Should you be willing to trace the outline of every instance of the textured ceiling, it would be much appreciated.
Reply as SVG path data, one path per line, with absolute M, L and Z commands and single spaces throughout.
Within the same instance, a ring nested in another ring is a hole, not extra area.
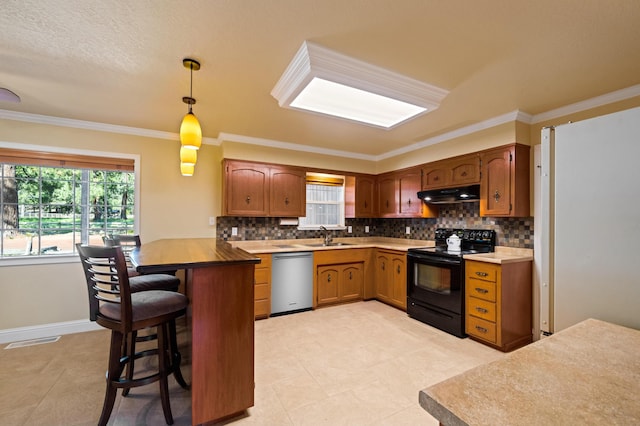
M 193 57 L 202 63 L 201 71 L 194 72 L 193 93 L 198 102 L 194 107 L 206 137 L 217 138 L 220 133 L 273 140 L 377 157 L 446 132 L 518 110 L 533 115 L 640 84 L 640 1 L 634 0 L 483 0 L 135 0 L 88 1 L 82 0 L 3 0 L 0 16 L 0 86 L 13 90 L 23 99 L 19 104 L 0 101 L 0 109 L 135 127 L 176 133 L 187 106 L 180 100 L 189 93 L 189 73 L 182 65 L 182 57 Z M 279 107 L 269 93 L 303 41 L 311 40 L 328 48 L 451 91 L 437 110 L 389 131 Z

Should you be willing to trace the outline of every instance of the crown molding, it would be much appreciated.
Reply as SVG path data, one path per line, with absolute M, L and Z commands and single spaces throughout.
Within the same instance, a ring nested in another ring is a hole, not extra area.
M 640 84 L 625 88 L 599 96 L 552 110 L 532 116 L 531 124 L 537 123 L 557 118 L 576 113 L 612 103 L 629 99 L 633 97 L 640 96 Z
M 408 146 L 387 152 L 375 157 L 377 162 L 378 161 L 404 154 L 449 140 L 467 135 L 503 124 L 515 121 L 520 121 L 526 123 L 530 123 L 531 115 L 517 110 L 484 121 L 467 126 L 433 137 L 429 138 Z
M 96 131 L 130 135 L 175 141 L 179 141 L 179 134 L 176 133 L 147 129 L 95 122 L 35 114 L 0 109 L 0 119 L 6 119 L 10 120 L 72 128 Z M 203 143 L 210 145 L 219 145 L 219 140 L 212 138 L 207 138 L 203 137 Z
M 285 142 L 261 138 L 252 137 L 227 133 L 220 133 L 217 139 L 221 142 L 228 141 L 268 147 L 282 149 L 333 156 L 370 161 L 376 161 L 376 156 L 351 152 L 338 150 L 329 149 L 311 146 L 306 146 L 294 143 Z

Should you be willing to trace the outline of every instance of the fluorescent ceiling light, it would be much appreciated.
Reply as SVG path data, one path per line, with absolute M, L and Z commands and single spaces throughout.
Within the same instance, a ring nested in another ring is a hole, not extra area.
M 389 129 L 416 116 L 435 110 L 448 91 L 439 88 L 355 59 L 309 42 L 304 42 L 271 93 L 278 100 L 280 107 L 300 109 L 348 119 L 374 126 Z
M 414 105 L 401 101 L 319 78 L 313 78 L 310 82 L 290 104 L 291 107 L 308 110 L 361 122 L 387 128 L 393 127 L 399 123 L 426 111 L 426 108 Z

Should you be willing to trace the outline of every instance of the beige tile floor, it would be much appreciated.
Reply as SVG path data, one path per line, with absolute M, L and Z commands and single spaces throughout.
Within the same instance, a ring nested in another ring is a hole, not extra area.
M 257 321 L 255 336 L 255 404 L 244 416 L 228 421 L 227 424 L 288 425 L 438 425 L 437 421 L 418 405 L 418 392 L 423 388 L 476 366 L 503 357 L 501 353 L 469 339 L 459 339 L 407 317 L 405 313 L 375 301 L 367 301 Z M 109 338 L 108 331 L 99 331 L 64 336 L 56 343 L 0 351 L 0 425 L 95 425 L 100 413 L 104 389 L 104 375 Z M 127 398 L 117 397 L 110 425 L 165 425 L 159 400 L 157 383 L 133 390 Z M 190 393 L 180 388 L 172 378 L 169 383 L 175 425 L 190 425 Z M 186 379 L 190 379 L 189 360 L 186 355 L 183 369 Z M 188 352 L 185 342 L 182 353 Z

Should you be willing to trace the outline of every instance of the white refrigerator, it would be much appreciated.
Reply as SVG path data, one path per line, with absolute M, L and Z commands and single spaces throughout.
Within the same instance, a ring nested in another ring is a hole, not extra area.
M 540 270 L 540 329 L 544 334 L 557 332 L 588 318 L 595 318 L 640 330 L 640 107 L 604 116 L 543 129 L 541 153 L 541 217 L 536 219 L 536 232 L 540 232 Z

